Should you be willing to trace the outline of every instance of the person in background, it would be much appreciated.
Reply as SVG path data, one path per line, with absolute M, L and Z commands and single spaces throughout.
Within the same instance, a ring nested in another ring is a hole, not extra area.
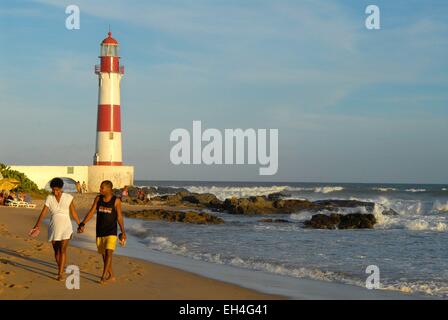
M 16 194 L 13 192 L 9 193 L 9 194 L 6 200 L 9 201 L 15 201 L 16 199 Z
M 124 197 L 128 197 L 129 195 L 129 193 L 128 186 L 125 186 L 122 191 L 121 196 Z
M 82 186 L 82 191 L 83 193 L 87 193 L 87 186 L 85 182 L 86 181 L 83 181 Z
M 19 192 L 18 195 L 18 201 L 25 201 L 25 196 L 23 192 Z
M 80 182 L 78 180 L 76 183 L 76 187 L 77 193 L 81 194 L 82 193 L 81 186 Z
M 137 193 L 137 197 L 139 200 L 144 201 L 145 199 L 145 194 L 143 190 L 144 189 L 139 188 Z
M 26 193 L 24 196 L 24 201 L 28 203 L 32 203 L 32 199 L 31 195 L 30 195 Z
M 0 205 L 3 206 L 4 204 L 5 198 L 4 197 L 4 193 L 2 192 L 0 192 Z

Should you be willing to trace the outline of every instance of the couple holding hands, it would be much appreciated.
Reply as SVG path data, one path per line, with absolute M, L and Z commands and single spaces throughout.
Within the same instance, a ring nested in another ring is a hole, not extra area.
M 53 247 L 58 268 L 58 273 L 57 280 L 62 281 L 65 277 L 65 268 L 67 257 L 66 251 L 73 232 L 70 213 L 78 225 L 78 233 L 84 232 L 85 225 L 92 217 L 96 212 L 96 241 L 98 253 L 102 255 L 104 264 L 103 271 L 100 282 L 102 284 L 116 280 L 112 268 L 112 255 L 116 247 L 117 237 L 117 224 L 119 225 L 122 233 L 119 236 L 120 245 L 124 246 L 126 242 L 126 237 L 120 199 L 113 195 L 113 186 L 112 182 L 107 180 L 102 182 L 100 188 L 100 193 L 95 199 L 90 210 L 81 223 L 73 203 L 73 196 L 63 192 L 63 180 L 59 178 L 54 178 L 50 183 L 52 194 L 47 197 L 44 206 L 34 227 L 29 234 L 34 237 L 38 235 L 40 231 L 40 225 L 48 212 L 51 214 L 48 230 L 48 241 L 51 241 Z

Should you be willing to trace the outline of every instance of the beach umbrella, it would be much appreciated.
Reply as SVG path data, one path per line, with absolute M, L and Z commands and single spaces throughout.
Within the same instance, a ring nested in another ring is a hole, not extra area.
M 20 183 L 18 180 L 9 178 L 5 178 L 7 179 L 1 179 L 0 182 L 0 190 L 4 190 L 9 191 L 13 189 L 14 189 L 20 185 Z

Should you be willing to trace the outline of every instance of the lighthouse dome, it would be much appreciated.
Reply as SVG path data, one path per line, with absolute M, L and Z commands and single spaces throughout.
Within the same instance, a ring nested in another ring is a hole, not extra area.
M 108 35 L 108 37 L 103 40 L 102 43 L 103 44 L 114 45 L 118 45 L 118 41 L 112 37 L 112 32 L 109 32 Z

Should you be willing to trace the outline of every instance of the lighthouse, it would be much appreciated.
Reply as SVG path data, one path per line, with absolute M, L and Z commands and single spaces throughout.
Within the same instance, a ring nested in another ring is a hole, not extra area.
M 123 165 L 122 156 L 120 93 L 120 82 L 125 70 L 119 63 L 118 43 L 109 31 L 108 36 L 101 42 L 100 65 L 95 65 L 95 72 L 98 76 L 98 100 L 96 146 L 93 165 L 62 165 L 29 166 L 11 165 L 13 169 L 24 173 L 37 184 L 39 188 L 44 189 L 54 177 L 61 177 L 70 179 L 74 181 L 85 181 L 89 192 L 97 193 L 103 180 L 110 180 L 115 188 L 134 185 L 134 166 Z
M 110 31 L 107 37 L 101 42 L 100 57 L 100 65 L 95 65 L 95 72 L 98 76 L 98 103 L 97 124 L 96 147 L 93 164 L 97 166 L 123 166 L 122 155 L 121 113 L 120 104 L 120 82 L 124 72 L 124 67 L 120 66 L 119 47 L 118 41 L 112 37 L 112 33 Z

